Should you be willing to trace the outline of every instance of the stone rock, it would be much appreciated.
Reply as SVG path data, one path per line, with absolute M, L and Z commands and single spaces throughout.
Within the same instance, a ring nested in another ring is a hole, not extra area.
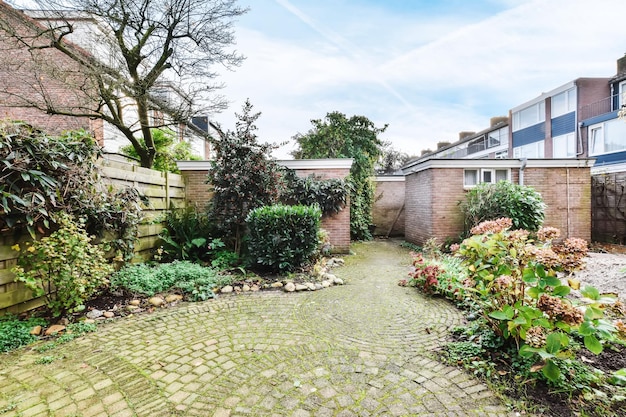
M 326 280 L 325 280 L 321 282 L 321 284 L 323 288 L 327 288 L 331 286 L 332 285 L 330 281 Z
M 86 319 L 85 318 L 84 323 L 89 324 L 94 324 L 95 322 L 95 320 L 91 319 Z
M 166 301 L 162 298 L 157 296 L 156 297 L 152 297 L 148 299 L 148 303 L 152 305 L 153 306 L 158 307 L 162 306 L 165 302 Z
M 86 317 L 90 319 L 96 319 L 102 316 L 104 312 L 100 310 L 96 309 L 94 309 L 86 313 Z
M 306 285 L 302 284 L 295 284 L 295 290 L 298 291 L 304 291 L 308 290 L 308 287 Z
M 36 326 L 35 326 L 31 329 L 30 334 L 35 336 L 39 336 L 42 332 L 42 326 L 38 325 Z
M 343 280 L 339 278 L 335 278 L 334 283 L 334 284 L 339 285 L 344 285 L 344 281 Z
M 289 282 L 284 286 L 284 290 L 287 292 L 293 292 L 296 290 L 296 286 L 294 283 L 290 282 Z
M 242 287 L 242 291 L 244 292 L 248 292 L 252 289 L 251 288 L 249 285 L 245 284 Z
M 234 289 L 234 291 L 238 293 L 242 291 L 242 290 L 241 286 L 236 286 L 232 289 Z
M 134 299 L 129 302 L 129 304 L 132 306 L 139 306 L 140 304 L 140 300 L 136 299 Z
M 166 296 L 165 300 L 167 303 L 171 303 L 179 301 L 183 299 L 183 296 L 179 294 L 170 294 Z
M 139 310 L 139 306 L 135 305 L 130 305 L 126 306 L 126 308 L 129 312 L 133 312 Z
M 317 289 L 314 283 L 308 282 L 309 283 L 305 283 L 305 285 L 309 290 L 314 291 Z
M 252 292 L 256 292 L 260 290 L 259 286 L 255 284 L 250 287 L 250 289 Z
M 319 283 L 315 283 L 314 285 L 316 290 L 320 290 L 324 288 L 324 286 L 323 285 Z
M 66 326 L 58 324 L 56 324 L 51 326 L 45 331 L 45 335 L 50 336 L 48 335 L 56 334 L 62 332 L 66 329 Z
M 279 288 L 283 287 L 283 283 L 281 282 L 275 282 L 271 284 L 271 287 L 274 288 Z
M 334 281 L 336 278 L 336 276 L 332 274 L 327 273 L 322 276 L 323 280 L 326 280 L 332 283 L 334 283 Z
M 219 291 L 224 294 L 231 293 L 233 292 L 233 287 L 229 285 L 228 285 L 224 287 Z
M 113 318 L 115 315 L 115 313 L 111 311 L 106 311 L 108 312 L 104 312 L 103 315 L 106 318 Z

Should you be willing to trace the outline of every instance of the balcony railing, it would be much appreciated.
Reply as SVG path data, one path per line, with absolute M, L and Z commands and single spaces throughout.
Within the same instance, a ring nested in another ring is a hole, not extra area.
M 579 110 L 579 114 L 578 116 L 579 120 L 585 120 L 594 117 L 609 113 L 616 110 L 619 110 L 620 95 L 616 94 L 593 103 L 583 106 Z M 622 103 L 625 103 L 624 97 L 622 97 Z

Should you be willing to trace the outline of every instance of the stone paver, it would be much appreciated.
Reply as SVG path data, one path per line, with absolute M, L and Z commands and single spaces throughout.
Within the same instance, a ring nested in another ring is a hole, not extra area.
M 442 343 L 451 328 L 461 323 L 460 313 L 444 301 L 422 297 L 414 289 L 397 286 L 397 281 L 406 276 L 409 262 L 408 252 L 391 242 L 372 242 L 354 245 L 355 255 L 346 258 L 346 266 L 333 271 L 348 284 L 314 292 L 288 293 L 277 291 L 224 296 L 208 302 L 187 304 L 146 315 L 139 315 L 101 326 L 97 332 L 44 353 L 25 350 L 0 356 L 0 416 L 347 416 L 500 416 L 511 415 L 484 384 L 456 368 L 441 364 L 433 353 Z M 37 364 L 43 355 L 55 357 L 53 363 Z

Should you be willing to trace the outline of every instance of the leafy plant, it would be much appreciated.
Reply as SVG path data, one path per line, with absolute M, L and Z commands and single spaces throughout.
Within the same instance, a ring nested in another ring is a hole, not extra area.
M 36 326 L 42 326 L 46 324 L 45 320 L 38 318 L 32 318 L 25 320 L 19 320 L 16 316 L 10 315 L 6 315 L 4 316 L 0 316 L 0 353 L 7 352 L 29 344 L 35 341 L 37 337 L 30 334 L 31 329 Z
M 273 271 L 285 272 L 295 270 L 313 259 L 318 247 L 318 237 L 321 214 L 319 207 L 274 205 L 258 208 L 250 212 L 247 218 L 249 233 L 249 240 L 248 245 L 251 262 L 268 267 Z
M 16 276 L 16 280 L 23 282 L 30 289 L 36 297 L 45 296 L 47 305 L 55 317 L 81 308 L 84 302 L 94 294 L 96 290 L 107 283 L 107 278 L 114 269 L 107 261 L 104 255 L 105 251 L 100 247 L 91 243 L 92 237 L 88 236 L 85 230 L 84 219 L 75 220 L 68 214 L 60 213 L 53 218 L 60 228 L 48 236 L 30 244 L 22 251 L 18 260 L 18 265 L 12 269 Z
M 107 230 L 114 235 L 111 245 L 120 257 L 125 260 L 132 258 L 138 225 L 141 220 L 140 195 L 135 189 L 129 188 L 116 191 L 105 187 L 95 161 L 102 153 L 89 133 L 84 131 L 68 132 L 58 137 L 52 137 L 23 123 L 17 122 L 1 122 L 0 130 L 0 229 L 13 229 L 26 228 L 34 240 L 37 232 L 46 233 L 53 223 L 52 218 L 55 213 L 64 212 L 87 218 L 86 227 L 89 233 L 100 236 Z
M 210 257 L 211 252 L 219 250 L 224 247 L 224 243 L 219 239 L 209 239 L 214 233 L 214 227 L 209 221 L 208 216 L 204 213 L 198 212 L 192 206 L 187 208 L 175 209 L 169 211 L 166 216 L 164 228 L 159 236 L 163 242 L 163 250 L 169 260 L 179 260 L 208 261 Z
M 537 231 L 542 225 L 545 215 L 545 205 L 540 194 L 531 187 L 515 184 L 508 181 L 501 181 L 495 184 L 482 183 L 467 192 L 465 199 L 460 205 L 465 219 L 467 230 L 484 221 L 493 220 L 504 217 L 511 218 L 513 229 L 523 229 L 533 232 Z
M 236 130 L 224 132 L 215 125 L 219 138 L 212 141 L 216 155 L 211 164 L 208 176 L 208 182 L 213 193 L 209 209 L 209 216 L 216 224 L 228 248 L 241 255 L 246 223 L 246 217 L 251 210 L 266 205 L 275 203 L 278 199 L 281 170 L 275 162 L 269 159 L 274 146 L 269 144 L 258 144 L 255 124 L 261 113 L 252 113 L 252 105 L 246 100 L 242 114 L 237 116 Z
M 503 218 L 482 223 L 472 229 L 473 235 L 461 243 L 458 253 L 469 272 L 468 291 L 481 310 L 485 321 L 505 342 L 514 343 L 522 357 L 530 358 L 536 356 L 542 360 L 541 364 L 535 367 L 534 371 L 541 370 L 544 377 L 554 384 L 561 379 L 561 360 L 568 360 L 572 355 L 572 336 L 582 336 L 585 347 L 592 352 L 599 353 L 603 350 L 601 340 L 614 340 L 616 331 L 613 325 L 602 317 L 605 305 L 614 302 L 612 298 L 602 297 L 596 289 L 589 287 L 582 290 L 583 306 L 576 305 L 566 297 L 571 289 L 556 276 L 558 271 L 573 271 L 583 266 L 582 260 L 586 253 L 586 242 L 580 239 L 568 239 L 560 246 L 550 244 L 558 235 L 558 229 L 548 228 L 538 230 L 539 245 L 533 245 L 528 232 L 523 230 L 508 231 L 512 224 L 510 219 Z
M 231 281 L 231 277 L 220 275 L 215 269 L 203 266 L 186 261 L 175 261 L 175 262 L 151 266 L 144 264 L 127 265 L 112 275 L 110 281 L 110 286 L 112 290 L 122 289 L 131 293 L 152 296 L 158 293 L 173 289 L 178 289 L 194 301 L 214 297 L 213 289 L 225 285 Z
M 293 170 L 287 169 L 284 176 L 284 190 L 280 197 L 281 203 L 289 205 L 316 205 L 321 208 L 323 216 L 331 215 L 339 212 L 345 207 L 350 190 L 350 186 L 345 180 L 339 179 L 324 179 L 318 178 L 313 175 L 305 178 L 298 177 Z

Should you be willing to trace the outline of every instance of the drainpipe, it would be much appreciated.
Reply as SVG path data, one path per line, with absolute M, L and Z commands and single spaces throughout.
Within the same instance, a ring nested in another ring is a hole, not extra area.
M 521 165 L 519 169 L 519 185 L 524 185 L 524 171 L 526 167 L 527 163 L 527 158 L 525 157 L 520 159 L 521 163 Z
M 566 188 L 567 210 L 567 220 L 566 218 L 567 224 L 566 222 L 567 228 L 567 238 L 571 237 L 570 234 L 570 225 L 571 221 L 570 210 L 570 171 L 569 167 L 567 168 L 566 169 Z
M 577 150 L 576 156 L 578 157 L 584 153 L 584 148 L 582 140 L 582 134 L 583 122 L 579 122 L 578 125 L 578 142 L 577 140 L 578 148 L 581 150 L 579 151 Z

